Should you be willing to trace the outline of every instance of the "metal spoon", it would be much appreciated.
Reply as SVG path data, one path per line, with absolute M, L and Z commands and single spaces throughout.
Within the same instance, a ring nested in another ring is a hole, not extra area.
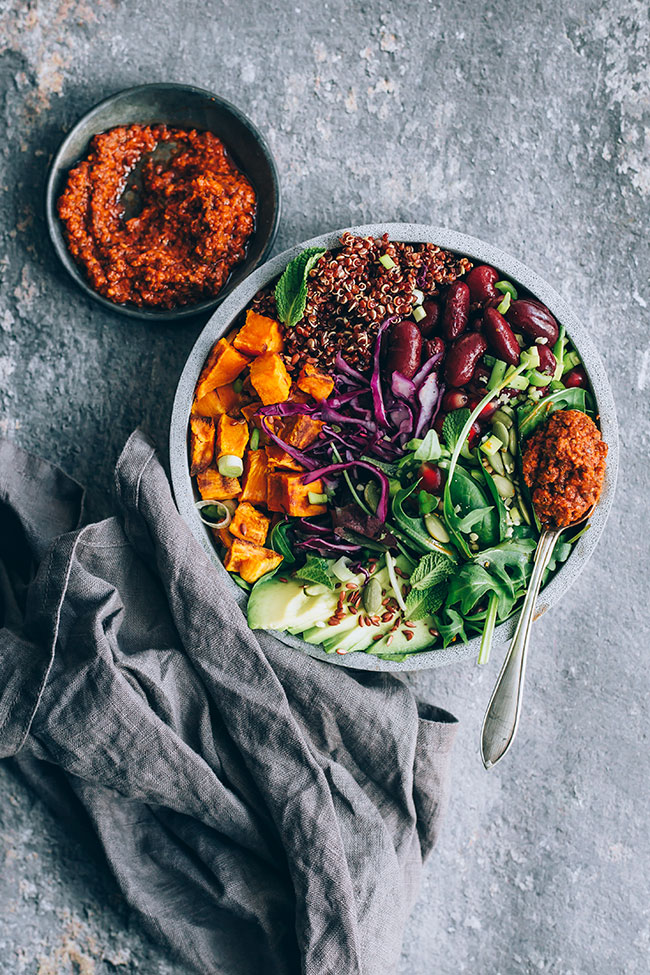
M 593 510 L 593 505 L 584 516 L 573 524 L 557 529 L 546 529 L 541 533 L 535 553 L 533 570 L 515 633 L 500 672 L 486 711 L 481 734 L 481 756 L 486 769 L 492 768 L 505 754 L 514 740 L 520 716 L 530 634 L 538 594 L 544 572 L 549 562 L 557 540 L 561 533 L 570 528 L 574 528 L 588 520 Z

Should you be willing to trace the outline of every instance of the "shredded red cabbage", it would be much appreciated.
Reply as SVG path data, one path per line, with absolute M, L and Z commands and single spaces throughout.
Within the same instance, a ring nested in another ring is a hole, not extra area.
M 375 415 L 380 425 L 387 429 L 389 426 L 384 404 L 381 385 L 381 369 L 380 362 L 382 338 L 384 333 L 389 326 L 400 320 L 400 316 L 391 316 L 384 321 L 380 326 L 377 333 L 373 358 L 373 373 L 370 383 L 375 411 Z
M 368 385 L 368 379 L 348 364 L 342 356 L 340 352 L 338 352 L 335 361 L 335 365 L 338 372 L 343 374 L 361 384 L 367 387 Z
M 412 382 L 416 389 L 420 387 L 435 367 L 439 364 L 443 357 L 444 353 L 444 349 L 443 349 L 432 356 L 423 364 L 413 378 Z
M 415 398 L 416 390 L 415 383 L 398 371 L 392 373 L 391 382 L 391 388 L 394 395 L 400 399 L 411 401 Z
M 435 410 L 440 398 L 440 393 L 437 374 L 433 371 L 424 381 L 418 391 L 418 399 L 420 404 L 420 408 L 414 433 L 414 437 L 417 438 L 431 427 L 433 420 Z
M 261 421 L 262 427 L 269 438 L 295 460 L 309 470 L 313 470 L 319 466 L 319 461 L 314 458 L 308 456 L 306 453 L 287 443 L 274 433 L 270 426 L 267 415 L 261 415 Z
M 334 543 L 321 538 L 311 538 L 295 542 L 295 546 L 304 549 L 317 551 L 325 555 L 332 553 L 339 555 L 344 554 L 353 554 L 360 551 L 362 546 L 342 541 Z
M 341 463 L 335 463 L 303 475 L 301 483 L 308 484 L 321 477 L 340 472 L 349 468 L 360 467 L 368 470 L 378 478 L 381 492 L 376 513 L 377 518 L 384 523 L 388 513 L 388 502 L 390 487 L 388 477 L 375 466 L 365 461 L 354 460 Z

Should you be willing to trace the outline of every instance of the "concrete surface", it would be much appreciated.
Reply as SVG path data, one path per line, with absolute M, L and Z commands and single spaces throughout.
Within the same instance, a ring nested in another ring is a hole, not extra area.
M 619 408 L 623 454 L 618 501 L 597 556 L 559 607 L 536 627 L 524 717 L 516 747 L 501 767 L 485 774 L 477 753 L 478 728 L 500 661 L 482 670 L 466 666 L 417 677 L 420 693 L 456 711 L 462 722 L 456 752 L 454 792 L 442 841 L 429 862 L 423 892 L 406 934 L 401 974 L 490 975 L 646 975 L 650 966 L 648 787 L 648 472 L 650 361 L 647 223 L 650 203 L 648 9 L 641 0 L 497 3 L 403 1 L 399 4 L 324 0 L 320 3 L 186 0 L 5 0 L 0 9 L 2 100 L 0 411 L 2 432 L 59 463 L 92 489 L 95 516 L 110 511 L 111 469 L 122 444 L 136 423 L 145 422 L 163 448 L 176 377 L 202 323 L 151 327 L 109 315 L 84 298 L 64 276 L 50 252 L 41 214 L 41 193 L 49 158 L 65 130 L 92 104 L 120 87 L 152 80 L 179 80 L 213 88 L 242 107 L 265 132 L 277 157 L 286 197 L 278 248 L 338 226 L 384 219 L 432 222 L 466 231 L 505 247 L 550 279 L 591 328 L 607 364 Z M 6 769 L 0 769 L 0 969 L 8 975 L 128 974 L 181 975 L 184 971 L 142 936 L 100 863 L 59 826 Z

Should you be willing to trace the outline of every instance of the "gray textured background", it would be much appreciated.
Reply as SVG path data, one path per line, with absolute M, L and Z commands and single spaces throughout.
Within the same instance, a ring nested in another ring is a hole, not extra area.
M 110 472 L 124 439 L 142 421 L 164 446 L 174 386 L 201 323 L 149 327 L 105 313 L 76 291 L 52 258 L 41 214 L 41 195 L 49 158 L 69 126 L 100 98 L 121 87 L 156 80 L 185 81 L 214 89 L 241 106 L 265 132 L 279 164 L 285 204 L 278 249 L 333 227 L 385 219 L 431 222 L 472 233 L 509 249 L 546 276 L 592 329 L 611 376 L 622 428 L 622 464 L 618 500 L 599 553 L 559 608 L 537 625 L 523 725 L 513 754 L 491 774 L 483 772 L 476 749 L 479 725 L 499 661 L 480 671 L 469 666 L 417 677 L 418 690 L 460 715 L 454 790 L 443 838 L 428 867 L 422 895 L 407 932 L 401 973 L 516 975 L 520 973 L 647 975 L 650 949 L 647 704 L 648 692 L 648 434 L 650 374 L 648 222 L 650 194 L 650 88 L 647 5 L 641 0 L 550 2 L 473 3 L 405 0 L 398 4 L 333 0 L 321 3 L 183 0 L 5 0 L 0 9 L 3 174 L 1 179 L 0 432 L 59 463 L 92 490 L 94 516 L 110 511 Z M 142 935 L 103 868 L 0 766 L 0 964 L 3 974 L 56 975 L 186 975 Z

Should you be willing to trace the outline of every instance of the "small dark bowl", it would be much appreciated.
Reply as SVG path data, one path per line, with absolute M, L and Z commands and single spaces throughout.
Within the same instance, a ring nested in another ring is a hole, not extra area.
M 211 311 L 255 268 L 265 261 L 274 243 L 280 216 L 280 186 L 276 165 L 265 139 L 249 119 L 234 106 L 211 92 L 187 85 L 164 83 L 135 87 L 113 94 L 92 109 L 74 126 L 61 145 L 52 163 L 46 189 L 46 219 L 52 243 L 64 267 L 83 291 L 106 308 L 126 316 L 154 321 L 175 321 Z M 217 296 L 208 300 L 170 310 L 159 310 L 112 302 L 95 291 L 69 252 L 56 208 L 57 201 L 64 188 L 68 173 L 86 154 L 92 136 L 118 126 L 136 123 L 147 125 L 159 123 L 180 128 L 210 131 L 222 140 L 236 164 L 250 180 L 257 194 L 256 228 L 250 239 L 245 260 L 235 267 L 228 280 Z

